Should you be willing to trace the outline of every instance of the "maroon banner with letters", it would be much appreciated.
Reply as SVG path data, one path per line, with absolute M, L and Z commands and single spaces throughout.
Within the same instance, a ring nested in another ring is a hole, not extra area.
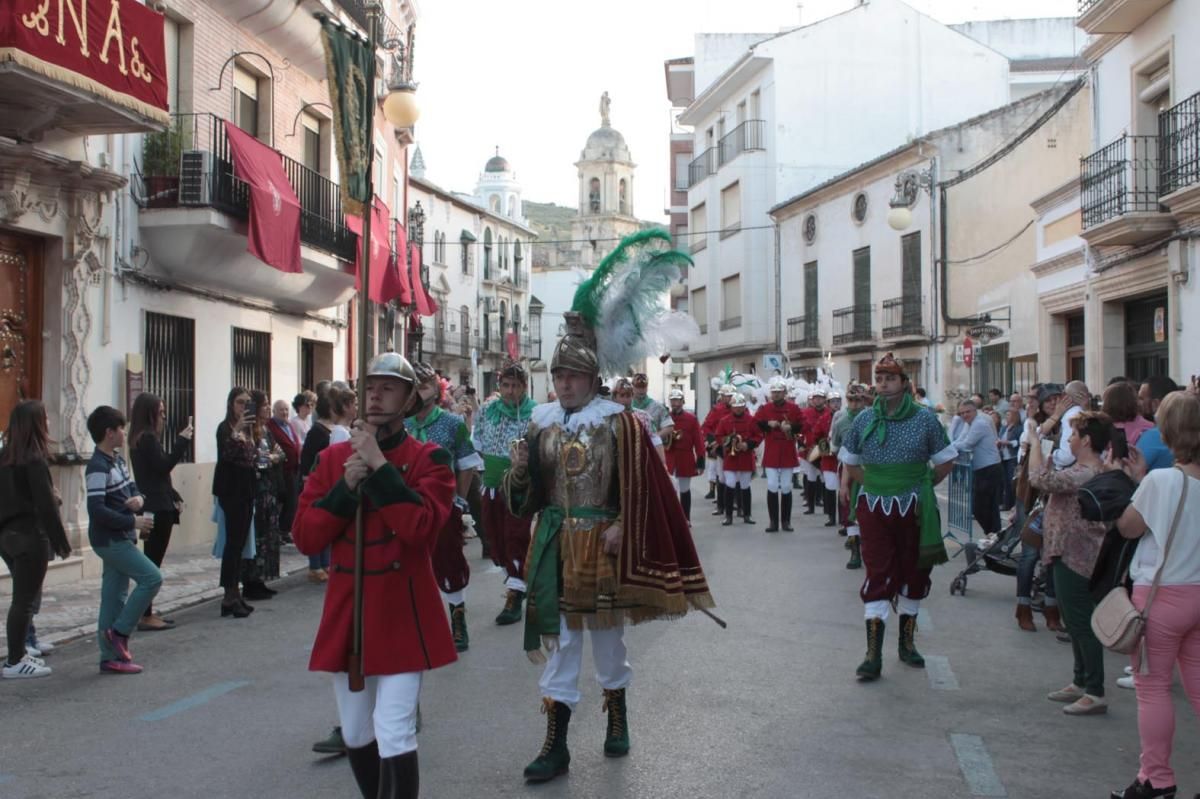
M 0 13 L 0 62 L 14 62 L 34 72 L 96 95 L 101 98 L 164 124 L 168 122 L 168 94 L 163 15 L 133 0 L 6 0 Z
M 247 250 L 274 268 L 287 273 L 301 273 L 300 224 L 301 209 L 299 201 L 285 174 L 280 153 L 246 133 L 229 121 L 224 122 L 233 158 L 235 174 L 250 186 L 250 202 Z

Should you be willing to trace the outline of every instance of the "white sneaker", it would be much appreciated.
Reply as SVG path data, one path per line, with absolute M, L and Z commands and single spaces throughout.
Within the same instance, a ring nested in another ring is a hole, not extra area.
M 48 642 L 36 639 L 34 646 L 39 651 L 41 656 L 47 655 L 54 651 L 56 647 L 52 644 Z
M 22 660 L 15 664 L 4 664 L 2 671 L 3 679 L 22 679 L 46 677 L 51 675 L 52 669 L 37 659 L 27 654 Z
M 35 657 L 42 657 L 43 651 L 37 647 L 26 643 L 26 653 Z
M 1128 665 L 1124 667 L 1123 671 L 1125 675 L 1133 675 L 1134 671 L 1132 666 Z
M 1117 686 L 1126 689 L 1132 690 L 1135 688 L 1133 676 L 1129 675 L 1119 677 L 1116 681 Z

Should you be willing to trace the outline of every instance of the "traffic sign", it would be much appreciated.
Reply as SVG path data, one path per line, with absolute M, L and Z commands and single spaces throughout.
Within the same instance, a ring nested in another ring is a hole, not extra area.
M 968 336 L 964 338 L 963 345 L 963 362 L 965 366 L 969 368 L 973 366 L 974 348 L 974 344 L 971 338 Z

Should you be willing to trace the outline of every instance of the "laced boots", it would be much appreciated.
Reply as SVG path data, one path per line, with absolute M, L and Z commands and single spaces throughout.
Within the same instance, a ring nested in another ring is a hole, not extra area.
M 862 568 L 862 564 L 860 540 L 859 536 L 852 536 L 847 538 L 847 544 L 851 554 L 845 568 L 851 570 L 856 570 Z
M 380 772 L 379 799 L 417 799 L 419 792 L 418 754 L 416 750 L 399 755 L 382 759 Z
M 626 690 L 622 689 L 604 689 L 604 711 L 607 715 L 607 723 L 604 753 L 606 757 L 622 757 L 629 753 L 630 745 L 630 737 L 627 717 Z
M 727 491 L 724 483 L 718 483 L 716 490 L 716 508 L 711 515 L 718 516 L 725 514 L 727 499 Z
M 769 519 L 769 525 L 764 532 L 771 533 L 779 532 L 779 504 L 780 493 L 769 491 L 767 493 L 767 500 Z
M 565 704 L 544 697 L 542 711 L 547 717 L 547 729 L 545 742 L 540 753 L 524 770 L 524 778 L 530 782 L 546 782 L 569 771 L 570 756 L 567 746 L 567 734 L 572 710 Z
M 882 668 L 882 648 L 885 630 L 885 623 L 883 619 L 872 618 L 866 620 L 867 644 L 867 651 L 864 659 L 857 668 L 856 675 L 859 680 L 866 682 L 877 680 L 881 676 Z
M 496 624 L 502 626 L 510 625 L 519 622 L 522 618 L 522 606 L 526 593 L 510 589 L 506 593 L 505 606 L 495 619 Z
M 449 605 L 452 636 L 456 651 L 460 653 L 468 650 L 469 646 L 469 638 L 465 614 L 465 603 L 456 605 L 452 604 Z
M 346 752 L 356 782 L 364 799 L 375 799 L 379 794 L 381 775 L 381 762 L 377 742 L 373 741 L 365 747 L 346 747 Z
M 803 489 L 805 505 L 804 515 L 815 515 L 815 510 L 816 494 L 817 484 L 805 477 L 804 477 Z
M 752 525 L 757 523 L 751 516 L 751 506 L 752 504 L 751 489 L 747 487 L 740 489 L 741 505 L 741 513 L 744 523 Z
M 898 650 L 899 659 L 906 664 L 915 668 L 925 668 L 925 660 L 915 647 L 915 635 L 917 628 L 917 616 L 901 614 L 900 619 L 900 630 Z
M 686 519 L 690 524 L 691 494 L 690 490 L 685 492 L 681 492 L 679 496 L 680 502 Z
M 789 492 L 780 494 L 781 510 L 781 518 L 782 530 L 785 532 L 792 532 L 793 528 L 791 524 L 792 502 L 792 493 Z

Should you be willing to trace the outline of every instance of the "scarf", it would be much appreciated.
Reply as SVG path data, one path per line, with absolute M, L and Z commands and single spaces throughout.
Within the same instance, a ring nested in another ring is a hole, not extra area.
M 428 415 L 424 420 L 420 420 L 415 417 L 411 419 L 412 428 L 412 434 L 417 441 L 426 442 L 428 439 L 428 429 L 444 412 L 440 406 L 434 405 Z
M 515 406 L 511 406 L 502 399 L 498 399 L 488 403 L 483 412 L 486 419 L 491 425 L 499 424 L 503 419 L 520 421 L 529 419 L 531 413 L 536 404 L 529 396 L 523 396 L 520 402 Z
M 885 444 L 887 422 L 902 422 L 912 417 L 921 408 L 914 401 L 911 393 L 906 392 L 897 410 L 893 414 L 888 413 L 885 399 L 881 396 L 876 397 L 873 404 L 874 417 L 868 425 L 863 436 L 864 440 L 869 439 L 873 433 L 878 433 L 877 438 L 880 445 Z
M 653 401 L 648 394 L 644 397 L 640 398 L 635 397 L 632 402 L 633 407 L 639 410 L 644 410 L 649 407 Z

